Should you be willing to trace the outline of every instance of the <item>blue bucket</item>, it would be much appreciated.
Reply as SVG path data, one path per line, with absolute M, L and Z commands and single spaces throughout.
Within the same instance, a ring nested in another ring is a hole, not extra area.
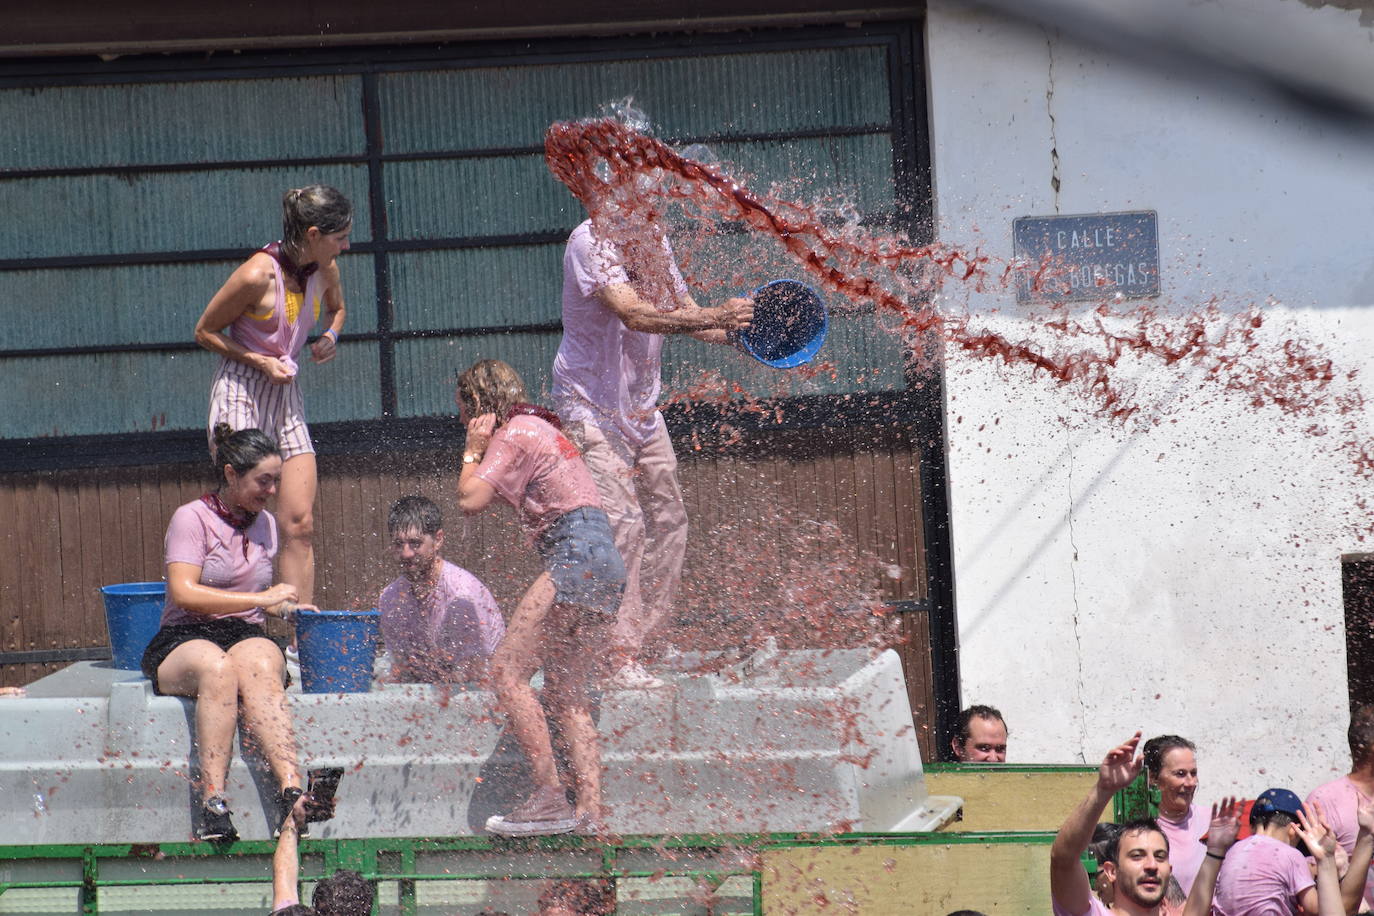
M 166 593 L 165 582 L 139 582 L 102 586 L 101 590 L 104 600 L 113 666 L 123 670 L 140 670 L 143 653 L 160 628 Z
M 792 368 L 810 361 L 822 348 L 828 329 L 828 313 L 823 299 L 814 288 L 797 280 L 781 279 L 760 286 L 749 295 L 754 301 L 754 316 L 750 326 L 736 333 L 736 343 L 758 361 L 774 368 Z
M 295 622 L 300 663 L 302 692 L 310 693 L 369 692 L 371 683 L 378 636 L 380 615 L 378 611 L 319 611 L 301 610 L 296 615 Z

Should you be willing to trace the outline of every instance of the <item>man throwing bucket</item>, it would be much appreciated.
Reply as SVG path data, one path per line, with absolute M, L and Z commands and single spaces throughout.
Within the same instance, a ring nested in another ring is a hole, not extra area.
M 627 572 L 626 592 L 613 631 L 613 672 L 609 685 L 625 688 L 653 688 L 663 684 L 645 671 L 638 658 L 645 638 L 667 615 L 680 578 L 686 541 L 687 516 L 677 477 L 676 458 L 657 402 L 660 391 L 663 334 L 688 334 L 706 342 L 728 344 L 727 333 L 748 327 L 753 317 L 753 300 L 733 297 L 717 308 L 701 308 L 694 302 L 676 264 L 670 243 L 658 226 L 646 231 L 657 243 L 646 247 L 642 265 L 597 236 L 592 220 L 585 221 L 571 233 L 564 256 L 562 302 L 563 337 L 553 367 L 553 398 L 567 435 L 580 447 L 612 526 Z

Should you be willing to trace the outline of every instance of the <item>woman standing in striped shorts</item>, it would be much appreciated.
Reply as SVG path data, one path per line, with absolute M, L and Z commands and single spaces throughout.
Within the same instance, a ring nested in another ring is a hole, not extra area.
M 298 357 L 324 306 L 326 328 L 310 349 L 312 362 L 332 361 L 346 314 L 336 257 L 349 248 L 353 206 L 338 190 L 321 184 L 288 191 L 283 197 L 283 238 L 259 250 L 237 268 L 212 299 L 194 329 L 197 344 L 222 357 L 212 382 L 207 429 L 211 437 L 217 424 L 226 423 L 235 430 L 258 427 L 275 439 L 284 458 L 276 511 L 283 537 L 279 566 L 282 581 L 294 586 L 302 603 L 312 603 L 314 579 L 312 508 L 318 484 L 315 453 L 305 421 L 302 395 L 297 383 Z

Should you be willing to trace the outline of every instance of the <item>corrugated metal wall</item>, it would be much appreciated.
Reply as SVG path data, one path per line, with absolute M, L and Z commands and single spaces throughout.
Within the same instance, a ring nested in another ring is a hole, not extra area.
M 13 383 L 0 388 L 0 440 L 198 428 L 214 359 L 189 345 L 194 321 L 239 256 L 278 235 L 280 193 L 315 180 L 339 186 L 358 207 L 353 235 L 358 251 L 341 259 L 350 313 L 340 360 L 302 373 L 312 424 L 380 420 L 392 405 L 400 418 L 447 414 L 452 370 L 480 354 L 506 357 L 542 390 L 557 345 L 561 243 L 584 213 L 542 163 L 542 133 L 553 120 L 591 115 L 606 101 L 633 95 L 665 137 L 712 137 L 728 167 L 764 188 L 784 181 L 809 200 L 843 199 L 855 214 L 879 220 L 895 212 L 888 44 L 872 44 L 674 56 L 481 66 L 455 61 L 393 67 L 363 59 L 336 75 L 308 73 L 202 80 L 195 73 L 147 75 L 146 81 L 0 88 L 0 120 L 21 127 L 0 152 L 0 204 L 10 216 L 0 228 L 0 368 Z M 795 384 L 792 394 L 902 388 L 900 345 L 867 315 L 841 315 L 826 356 L 840 371 Z M 698 260 L 691 278 L 715 296 L 796 268 L 725 243 Z M 733 353 L 692 346 L 672 350 L 677 376 L 690 376 L 704 366 L 741 376 L 760 392 L 773 393 L 777 379 Z M 89 398 L 76 380 L 99 380 L 104 398 Z

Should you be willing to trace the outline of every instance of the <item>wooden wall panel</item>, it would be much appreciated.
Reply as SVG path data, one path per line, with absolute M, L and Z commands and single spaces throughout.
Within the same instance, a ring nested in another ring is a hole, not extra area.
M 714 453 L 683 446 L 680 471 L 691 527 L 683 579 L 708 589 L 729 586 L 714 579 L 726 560 L 740 560 L 741 543 L 760 553 L 799 554 L 822 570 L 832 560 L 826 540 L 812 536 L 815 523 L 833 523 L 845 540 L 873 553 L 880 562 L 870 578 L 852 583 L 856 590 L 880 588 L 885 599 L 915 599 L 925 595 L 916 450 L 899 437 L 873 443 L 854 430 L 814 430 Z M 106 644 L 101 584 L 162 578 L 162 540 L 171 512 L 209 487 L 210 473 L 199 464 L 161 467 L 23 474 L 0 478 L 0 516 L 12 521 L 0 538 L 0 652 L 97 646 Z M 321 456 L 316 515 L 317 604 L 326 608 L 372 607 L 381 588 L 393 577 L 385 528 L 388 509 L 398 496 L 417 492 L 435 499 L 446 518 L 446 556 L 482 578 L 508 611 L 540 570 L 537 558 L 518 528 L 513 513 L 501 507 L 467 520 L 457 510 L 454 454 L 402 453 L 371 457 Z M 901 649 L 910 675 L 918 721 L 929 723 L 929 651 L 923 613 L 902 622 L 909 644 Z M 30 664 L 0 667 L 0 684 L 23 683 L 61 666 Z

